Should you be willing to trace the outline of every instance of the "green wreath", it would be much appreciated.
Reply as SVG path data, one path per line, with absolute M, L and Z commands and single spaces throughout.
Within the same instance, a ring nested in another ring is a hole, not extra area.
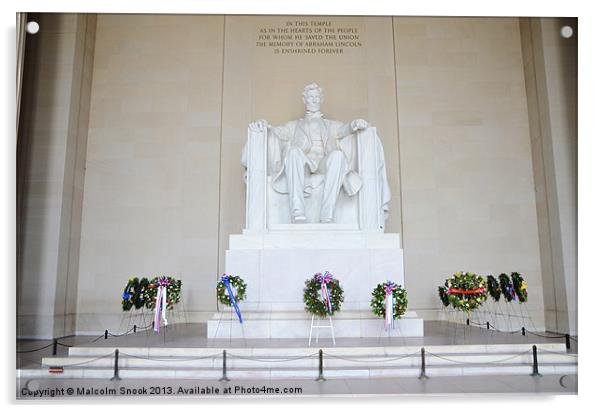
M 501 297 L 501 292 L 500 285 L 497 279 L 492 275 L 488 275 L 487 278 L 487 290 L 489 294 L 494 300 L 495 302 L 499 302 L 499 301 Z
M 510 278 L 507 274 L 503 273 L 499 275 L 499 282 L 502 295 L 503 295 L 507 302 L 511 302 L 515 299 L 515 295 L 513 291 L 512 283 Z
M 181 280 L 178 280 L 169 276 L 165 276 L 169 283 L 167 287 L 167 309 L 172 310 L 174 305 L 180 301 L 181 295 L 181 288 L 182 284 Z M 149 283 L 143 294 L 145 307 L 149 309 L 154 309 L 159 285 L 159 277 L 154 277 Z
M 449 296 L 447 292 L 447 288 L 442 286 L 439 286 L 438 289 L 439 297 L 444 307 L 448 307 L 450 304 Z
M 344 300 L 344 292 L 339 281 L 327 271 L 323 274 L 318 272 L 311 278 L 305 281 L 305 286 L 303 293 L 305 307 L 305 311 L 313 315 L 323 318 L 341 309 L 341 304 Z M 327 306 L 328 304 L 322 299 L 321 288 L 323 279 L 325 283 L 330 297 L 330 312 Z
M 511 274 L 513 289 L 519 302 L 527 302 L 527 287 L 526 283 L 520 273 L 516 272 L 512 272 Z
M 217 284 L 216 289 L 217 298 L 219 302 L 231 308 L 232 304 L 223 277 L 227 276 L 235 297 L 238 304 L 246 298 L 246 291 L 247 285 L 241 277 L 234 275 L 229 275 L 229 277 L 225 273 Z
M 123 291 L 122 298 L 122 311 L 130 311 L 132 308 L 139 309 L 143 307 L 145 303 L 144 300 L 144 292 L 147 287 L 149 282 L 147 278 L 138 279 L 137 276 L 129 279 L 127 284 Z
M 475 309 L 482 305 L 487 300 L 487 295 L 486 282 L 482 277 L 470 272 L 456 272 L 454 276 L 446 281 L 445 285 L 449 298 L 450 303 L 453 308 L 463 311 L 469 314 Z
M 372 299 L 370 305 L 374 314 L 385 319 L 386 306 L 385 305 L 386 291 L 387 287 L 391 288 L 394 300 L 394 305 L 393 318 L 398 319 L 405 314 L 408 305 L 407 292 L 404 288 L 389 281 L 385 283 L 381 283 L 376 286 L 372 293 Z

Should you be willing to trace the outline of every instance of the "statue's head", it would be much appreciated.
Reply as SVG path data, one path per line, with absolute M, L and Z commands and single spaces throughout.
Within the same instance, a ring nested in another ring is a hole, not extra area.
M 311 112 L 315 112 L 319 111 L 321 103 L 323 100 L 323 91 L 321 87 L 314 83 L 305 86 L 303 93 L 303 100 L 305 104 L 307 110 Z

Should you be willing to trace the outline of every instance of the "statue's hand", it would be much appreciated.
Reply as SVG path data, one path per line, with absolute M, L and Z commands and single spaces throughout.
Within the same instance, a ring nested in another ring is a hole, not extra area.
M 351 122 L 351 128 L 354 132 L 356 131 L 365 129 L 369 127 L 369 123 L 366 121 L 362 119 L 356 119 Z
M 267 121 L 263 119 L 259 119 L 249 124 L 250 129 L 255 132 L 262 132 L 265 130 L 267 130 L 268 126 L 269 126 Z

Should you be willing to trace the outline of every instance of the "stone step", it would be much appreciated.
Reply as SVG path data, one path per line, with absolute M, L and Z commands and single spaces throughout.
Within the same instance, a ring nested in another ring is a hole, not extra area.
M 324 345 L 308 347 L 266 347 L 245 347 L 234 344 L 225 343 L 223 348 L 219 346 L 202 348 L 198 347 L 190 347 L 170 348 L 166 347 L 82 346 L 68 348 L 70 356 L 100 356 L 112 353 L 117 349 L 134 356 L 163 357 L 198 357 L 221 353 L 226 348 L 228 352 L 244 356 L 269 357 L 285 356 L 289 357 L 304 356 L 316 353 L 321 347 L 326 352 L 339 356 L 398 356 L 418 352 L 424 347 L 427 352 L 444 355 L 455 354 L 516 354 L 531 350 L 534 344 L 540 350 L 551 351 L 561 353 L 565 352 L 565 343 L 528 343 L 494 344 L 448 345 L 420 345 L 398 346 L 389 345 L 373 346 L 355 346 L 351 347 L 333 346 L 330 341 L 326 341 Z
M 518 375 L 529 375 L 532 371 L 532 366 L 521 364 L 454 364 L 452 365 L 431 367 L 427 365 L 426 374 L 431 377 L 442 376 Z M 201 369 L 181 368 L 175 369 L 143 368 L 120 369 L 119 376 L 123 379 L 195 379 L 218 380 L 222 375 L 221 369 Z M 420 373 L 420 367 L 407 367 L 403 368 L 395 367 L 350 367 L 333 369 L 324 368 L 324 377 L 328 379 L 345 378 L 390 377 L 418 377 Z M 317 375 L 317 369 L 294 368 L 282 368 L 256 369 L 233 369 L 227 372 L 229 379 L 315 379 Z M 52 373 L 45 369 L 18 370 L 17 374 L 20 379 L 46 378 L 77 379 L 109 379 L 113 377 L 113 370 L 106 368 L 67 368 L 62 374 Z M 546 364 L 542 363 L 539 368 L 540 375 L 577 374 L 577 364 Z

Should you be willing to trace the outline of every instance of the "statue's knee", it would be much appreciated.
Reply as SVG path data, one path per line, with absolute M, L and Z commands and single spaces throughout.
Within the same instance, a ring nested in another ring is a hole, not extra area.
M 285 160 L 285 163 L 289 163 L 292 161 L 303 160 L 305 155 L 303 151 L 299 148 L 291 148 L 289 151 Z

